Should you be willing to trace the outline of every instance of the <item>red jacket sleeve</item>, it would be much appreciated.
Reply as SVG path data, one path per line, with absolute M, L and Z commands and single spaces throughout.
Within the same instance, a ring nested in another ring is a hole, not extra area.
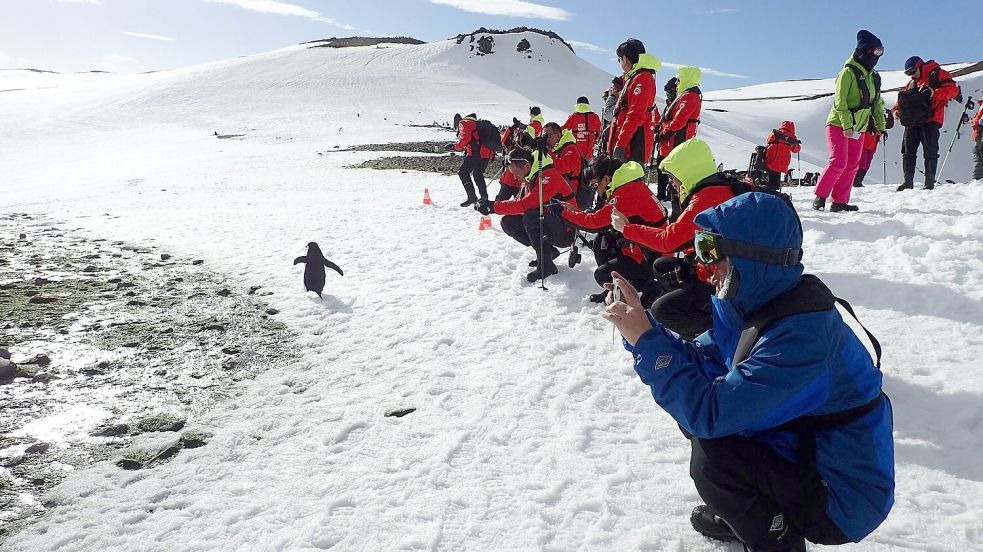
M 948 81 L 938 87 L 933 94 L 933 100 L 937 106 L 940 105 L 944 109 L 946 103 L 954 98 L 958 95 L 959 91 L 958 85 L 953 81 L 950 73 L 943 69 L 938 69 L 938 78 L 940 82 L 945 80 Z
M 498 201 L 494 202 L 494 213 L 501 215 L 520 215 L 539 207 L 539 195 L 537 187 L 543 185 L 543 203 L 548 203 L 554 196 L 565 196 L 570 194 L 570 188 L 563 176 L 553 166 L 543 170 L 542 182 L 538 182 L 535 186 L 527 186 L 526 193 L 522 196 L 512 200 Z
M 615 142 L 615 147 L 621 147 L 627 149 L 631 140 L 637 129 L 651 124 L 652 116 L 649 110 L 654 104 L 655 98 L 655 80 L 651 73 L 645 71 L 637 74 L 630 84 L 630 89 L 626 88 L 624 92 L 628 98 L 628 104 L 624 118 L 619 121 L 618 132 Z
M 550 152 L 553 161 L 554 167 L 569 178 L 575 179 L 579 179 L 581 166 L 581 155 L 574 143 L 574 147 L 565 146 L 561 152 L 557 154 Z
M 726 186 L 712 186 L 699 191 L 693 196 L 688 205 L 675 222 L 663 227 L 656 228 L 635 224 L 626 224 L 622 233 L 625 238 L 646 248 L 661 253 L 669 253 L 674 251 L 688 248 L 692 243 L 696 231 L 701 228 L 694 222 L 696 215 L 733 197 L 731 190 Z
M 475 129 L 474 123 L 472 121 L 465 119 L 460 122 L 458 130 L 459 142 L 453 147 L 457 151 L 464 151 L 470 143 L 472 139 L 472 135 Z
M 796 136 L 793 134 L 788 135 L 793 142 L 791 148 L 792 153 L 796 153 L 800 151 L 801 149 L 801 144 L 798 140 Z
M 684 92 L 674 107 L 674 113 L 671 119 L 663 122 L 661 132 L 664 134 L 677 131 L 689 124 L 689 120 L 699 118 L 702 102 L 700 96 L 692 92 Z
M 610 227 L 612 207 L 610 203 L 606 203 L 600 210 L 590 213 L 582 211 L 568 211 L 564 210 L 561 214 L 562 218 L 574 225 L 582 229 L 592 231 L 604 229 Z

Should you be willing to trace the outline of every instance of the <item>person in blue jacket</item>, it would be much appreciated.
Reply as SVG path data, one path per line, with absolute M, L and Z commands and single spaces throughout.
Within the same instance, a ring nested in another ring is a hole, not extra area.
M 634 358 L 634 368 L 659 405 L 674 418 L 692 442 L 690 474 L 705 505 L 696 506 L 690 519 L 695 529 L 709 538 L 741 542 L 751 551 L 805 551 L 805 540 L 828 545 L 860 541 L 884 521 L 894 502 L 894 462 L 891 403 L 881 389 L 878 343 L 870 336 L 878 353 L 877 366 L 856 334 L 845 324 L 835 306 L 833 295 L 819 279 L 803 273 L 801 260 L 802 228 L 794 209 L 778 196 L 748 192 L 697 215 L 696 222 L 702 229 L 694 239 L 699 261 L 714 268 L 713 328 L 690 342 L 661 327 L 644 309 L 629 282 L 615 274 L 613 283 L 620 288 L 620 301 L 610 301 L 603 316 L 617 326 Z

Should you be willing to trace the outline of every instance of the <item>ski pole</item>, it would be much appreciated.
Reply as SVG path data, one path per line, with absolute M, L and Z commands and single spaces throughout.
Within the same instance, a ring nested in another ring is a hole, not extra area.
M 939 170 L 935 181 L 938 183 L 943 181 L 941 177 L 944 171 L 945 166 L 955 142 L 960 136 L 960 130 L 963 123 L 968 121 L 969 118 L 967 112 L 975 107 L 972 97 L 968 97 L 954 132 L 942 164 Z
M 884 146 L 882 148 L 883 172 L 882 181 L 883 184 L 887 184 L 886 179 L 886 167 L 887 169 L 886 152 L 887 134 L 886 132 L 882 134 Z
M 801 167 L 801 161 L 800 152 L 796 152 L 797 162 L 797 171 L 799 175 L 800 183 L 801 185 L 801 174 L 802 176 Z

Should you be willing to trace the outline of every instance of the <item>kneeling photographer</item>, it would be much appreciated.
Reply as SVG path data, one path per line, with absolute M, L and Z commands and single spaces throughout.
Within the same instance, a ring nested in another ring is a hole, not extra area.
M 680 199 L 680 213 L 667 226 L 651 227 L 633 223 L 614 206 L 611 216 L 612 227 L 627 239 L 662 256 L 653 263 L 653 270 L 665 293 L 652 304 L 651 310 L 653 317 L 667 328 L 690 340 L 710 328 L 712 321 L 710 297 L 714 292 L 710 282 L 712 268 L 692 263 L 693 237 L 698 228 L 693 219 L 701 212 L 718 205 L 734 197 L 733 182 L 717 171 L 717 166 L 709 146 L 701 140 L 694 138 L 673 149 L 660 164 L 659 169 L 668 175 L 671 185 Z M 679 253 L 684 254 L 681 259 L 674 256 Z

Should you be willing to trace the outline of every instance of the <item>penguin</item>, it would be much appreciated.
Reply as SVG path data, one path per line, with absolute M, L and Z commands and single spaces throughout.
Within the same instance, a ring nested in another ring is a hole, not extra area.
M 330 261 L 326 260 L 323 255 L 319 246 L 316 242 L 311 242 L 307 244 L 308 248 L 307 255 L 299 257 L 294 260 L 293 264 L 305 263 L 304 282 L 306 290 L 316 292 L 321 298 L 325 283 L 325 267 L 333 269 L 341 275 L 344 275 L 342 269 Z

